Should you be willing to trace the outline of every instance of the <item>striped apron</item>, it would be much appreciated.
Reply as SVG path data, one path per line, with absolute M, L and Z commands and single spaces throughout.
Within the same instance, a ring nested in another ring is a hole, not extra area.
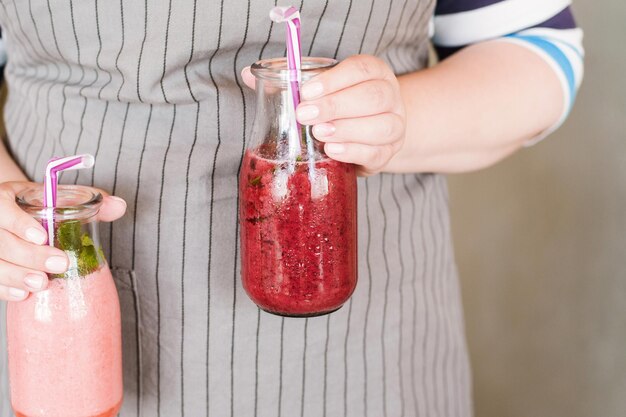
M 471 416 L 470 378 L 458 282 L 451 243 L 445 178 L 431 174 L 397 175 L 383 174 L 359 180 L 359 285 L 350 302 L 333 315 L 306 319 L 280 318 L 260 311 L 244 294 L 240 281 L 237 210 L 237 174 L 255 110 L 254 94 L 241 83 L 240 70 L 258 59 L 284 55 L 284 27 L 272 25 L 267 13 L 277 2 L 270 0 L 0 0 L 0 20 L 10 59 L 6 71 L 9 93 L 5 115 L 10 153 L 30 178 L 41 182 L 45 162 L 54 155 L 92 153 L 98 158 L 94 170 L 65 173 L 61 182 L 95 185 L 126 199 L 129 211 L 122 220 L 102 226 L 103 242 L 122 301 L 125 399 L 121 417 L 232 416 L 386 416 Z M 424 68 L 428 59 L 428 23 L 433 13 L 434 0 L 301 0 L 304 54 L 341 58 L 360 53 L 379 55 L 399 74 Z M 10 417 L 3 311 L 0 320 L 0 417 Z

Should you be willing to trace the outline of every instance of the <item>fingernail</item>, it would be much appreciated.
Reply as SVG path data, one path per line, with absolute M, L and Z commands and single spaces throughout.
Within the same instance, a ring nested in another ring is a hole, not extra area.
M 323 124 L 318 124 L 313 127 L 313 132 L 314 136 L 319 137 L 326 137 L 331 136 L 335 133 L 336 129 L 335 126 L 329 123 L 321 123 Z
M 323 87 L 322 83 L 318 82 L 311 82 L 313 83 L 308 83 L 303 86 L 301 90 L 302 100 L 310 100 L 315 98 L 319 96 L 323 93 Z
M 53 256 L 46 259 L 45 265 L 48 271 L 54 273 L 61 273 L 66 272 L 67 268 L 67 260 L 63 257 L 57 256 Z
M 43 288 L 44 286 L 44 277 L 40 275 L 34 274 L 28 274 L 24 279 L 25 284 L 30 288 L 34 290 L 39 290 Z
M 336 154 L 340 154 L 344 152 L 346 147 L 342 144 L 334 143 L 329 143 L 325 145 L 324 149 L 327 153 Z
M 46 234 L 42 231 L 36 228 L 32 227 L 27 229 L 25 234 L 27 239 L 31 242 L 38 245 L 41 245 L 45 243 L 47 238 Z
M 127 204 L 125 200 L 119 197 L 115 196 L 110 196 L 108 197 L 114 201 L 121 203 L 125 205 Z
M 307 105 L 303 106 L 299 106 L 297 110 L 297 114 L 298 120 L 302 122 L 310 120 L 318 116 L 319 114 L 319 110 L 317 106 L 311 105 Z
M 10 297 L 15 300 L 21 300 L 26 297 L 28 293 L 24 290 L 16 288 L 9 288 L 8 292 Z

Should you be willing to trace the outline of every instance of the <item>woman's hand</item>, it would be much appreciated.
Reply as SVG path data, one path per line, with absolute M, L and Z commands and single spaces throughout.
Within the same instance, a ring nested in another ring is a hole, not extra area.
M 47 234 L 43 226 L 32 217 L 19 208 L 15 200 L 17 194 L 37 184 L 26 182 L 6 182 L 0 184 L 0 299 L 11 301 L 20 301 L 25 299 L 30 292 L 36 292 L 45 289 L 48 283 L 47 273 L 60 274 L 67 270 L 69 263 L 67 256 L 64 251 L 46 245 L 47 239 Z M 102 192 L 105 197 L 98 216 L 100 221 L 112 221 L 122 216 L 126 209 L 126 204 L 122 199 L 110 196 Z
M 301 89 L 301 102 L 297 110 L 298 121 L 304 125 L 312 125 L 314 137 L 325 143 L 325 152 L 333 159 L 358 165 L 360 175 L 370 175 L 381 171 L 401 148 L 405 137 L 405 110 L 398 82 L 393 72 L 385 62 L 373 56 L 365 55 L 357 55 L 346 59 L 333 68 L 317 76 L 303 85 Z M 254 86 L 254 79 L 247 68 L 243 72 L 244 81 L 250 86 Z

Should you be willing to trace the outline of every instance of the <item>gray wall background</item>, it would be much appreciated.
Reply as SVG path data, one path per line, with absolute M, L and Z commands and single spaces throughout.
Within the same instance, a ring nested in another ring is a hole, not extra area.
M 626 412 L 626 3 L 622 0 L 578 0 L 573 3 L 578 20 L 586 32 L 586 76 L 576 107 L 566 125 L 557 133 L 536 147 L 522 151 L 497 166 L 481 172 L 450 177 L 453 226 L 457 256 L 464 293 L 468 337 L 474 372 L 476 417 L 624 417 Z

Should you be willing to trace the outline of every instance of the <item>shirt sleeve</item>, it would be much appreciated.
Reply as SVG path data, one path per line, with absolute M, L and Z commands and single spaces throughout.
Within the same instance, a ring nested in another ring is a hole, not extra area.
M 439 0 L 435 10 L 433 42 L 440 58 L 444 59 L 465 46 L 488 40 L 495 40 L 517 44 L 531 50 L 547 62 L 554 71 L 562 86 L 564 105 L 562 115 L 557 123 L 527 144 L 531 145 L 541 140 L 557 129 L 564 122 L 572 108 L 583 77 L 584 50 L 582 45 L 583 33 L 577 26 L 570 7 L 571 0 Z

